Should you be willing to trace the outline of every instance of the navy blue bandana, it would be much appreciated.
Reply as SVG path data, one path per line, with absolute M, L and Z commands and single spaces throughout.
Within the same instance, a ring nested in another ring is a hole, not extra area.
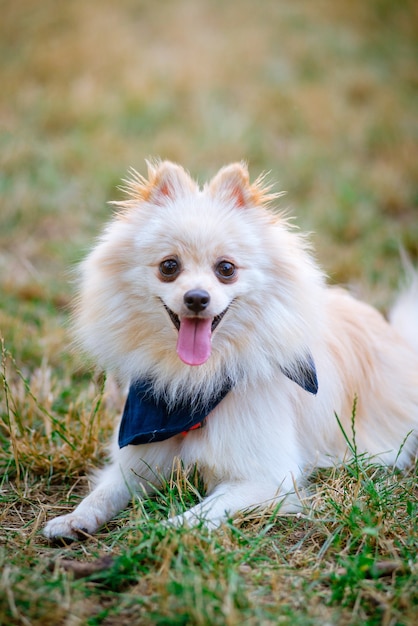
M 205 404 L 186 399 L 170 405 L 162 398 L 154 398 L 152 382 L 148 379 L 139 380 L 131 384 L 121 420 L 118 443 L 120 448 L 130 445 L 135 445 L 162 441 L 181 433 L 186 433 L 191 430 L 203 426 L 205 419 L 209 414 L 223 399 L 232 388 L 232 383 L 227 377 L 219 392 Z M 312 356 L 308 353 L 305 359 L 300 359 L 289 368 L 281 368 L 282 373 L 301 387 L 310 393 L 316 394 L 318 390 L 318 384 L 315 366 Z
M 193 429 L 203 426 L 206 416 L 218 405 L 231 389 L 231 381 L 227 379 L 220 391 L 204 405 L 186 399 L 169 406 L 163 398 L 155 398 L 152 389 L 152 384 L 149 379 L 137 381 L 131 384 L 121 420 L 118 443 L 120 448 L 130 445 L 135 445 L 162 441 L 181 433 L 185 433 Z
M 315 396 L 318 391 L 318 382 L 315 364 L 312 355 L 308 352 L 303 360 L 300 358 L 288 368 L 280 367 L 283 374 L 302 388 Z

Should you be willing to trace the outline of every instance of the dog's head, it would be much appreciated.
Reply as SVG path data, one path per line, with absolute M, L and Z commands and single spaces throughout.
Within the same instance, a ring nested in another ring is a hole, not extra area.
M 303 361 L 308 350 L 306 344 L 306 322 L 308 293 L 322 279 L 305 251 L 301 238 L 290 230 L 284 217 L 266 210 L 266 205 L 275 197 L 261 177 L 251 184 L 245 165 L 236 163 L 222 169 L 202 190 L 182 168 L 169 162 L 149 163 L 148 180 L 134 172 L 127 184 L 128 200 L 116 204 L 119 210 L 115 219 L 108 227 L 101 241 L 84 263 L 80 303 L 77 312 L 77 328 L 84 344 L 102 363 L 133 375 L 162 371 L 176 373 L 200 369 L 209 374 L 218 371 L 258 368 L 259 373 L 273 362 L 286 372 L 291 372 L 294 364 Z
M 153 215 L 149 217 L 146 229 L 152 229 L 152 250 L 149 246 L 145 252 L 147 266 L 154 275 L 152 287 L 153 294 L 157 295 L 167 315 L 164 322 L 169 320 L 177 333 L 176 350 L 179 357 L 185 364 L 193 366 L 203 365 L 210 357 L 215 333 L 233 304 L 248 293 L 260 278 L 260 262 L 253 257 L 258 257 L 262 242 L 251 220 L 236 219 L 236 211 L 243 211 L 261 201 L 262 192 L 260 184 L 250 185 L 246 168 L 241 164 L 234 164 L 221 170 L 213 180 L 201 192 L 184 170 L 173 164 L 166 162 L 151 170 L 150 180 L 146 189 L 136 183 L 133 196 L 146 195 L 148 204 L 152 206 Z

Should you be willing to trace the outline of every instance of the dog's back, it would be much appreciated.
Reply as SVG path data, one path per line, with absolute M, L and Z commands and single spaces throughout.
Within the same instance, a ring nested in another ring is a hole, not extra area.
M 408 286 L 401 292 L 396 301 L 389 314 L 389 319 L 392 325 L 418 355 L 418 273 L 409 268 L 408 273 Z

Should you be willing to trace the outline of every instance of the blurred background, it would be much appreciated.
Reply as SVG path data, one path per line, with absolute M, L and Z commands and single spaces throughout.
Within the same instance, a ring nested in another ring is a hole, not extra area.
M 401 243 L 415 262 L 418 256 L 418 65 L 418 3 L 413 0 L 156 0 L 38 0 L 0 0 L 0 298 L 0 329 L 8 347 L 27 368 L 45 359 L 54 367 L 63 367 L 66 340 L 63 328 L 72 291 L 70 270 L 88 249 L 112 209 L 105 203 L 122 195 L 117 187 L 130 165 L 145 174 L 145 158 L 153 155 L 178 161 L 202 182 L 229 161 L 247 159 L 252 179 L 265 169 L 287 194 L 280 204 L 296 216 L 299 228 L 311 231 L 318 257 L 333 281 L 351 284 L 372 302 L 385 307 L 400 275 L 399 247 Z

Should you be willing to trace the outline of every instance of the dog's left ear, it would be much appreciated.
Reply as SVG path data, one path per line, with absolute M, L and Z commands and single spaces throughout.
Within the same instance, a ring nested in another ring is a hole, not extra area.
M 304 358 L 300 358 L 294 362 L 290 367 L 280 367 L 283 374 L 291 380 L 310 393 L 316 395 L 318 391 L 318 383 L 316 369 L 312 355 L 309 352 Z
M 266 174 L 262 173 L 252 184 L 250 183 L 248 169 L 245 163 L 233 163 L 221 169 L 210 182 L 208 186 L 209 192 L 212 196 L 233 204 L 237 208 L 241 208 L 249 206 L 269 206 L 273 201 L 282 196 L 284 192 L 272 192 L 273 185 L 266 183 Z
M 244 163 L 234 163 L 222 168 L 209 183 L 209 191 L 212 196 L 216 196 L 233 203 L 236 207 L 240 208 L 248 205 L 252 200 L 252 191 L 249 180 L 248 169 Z

